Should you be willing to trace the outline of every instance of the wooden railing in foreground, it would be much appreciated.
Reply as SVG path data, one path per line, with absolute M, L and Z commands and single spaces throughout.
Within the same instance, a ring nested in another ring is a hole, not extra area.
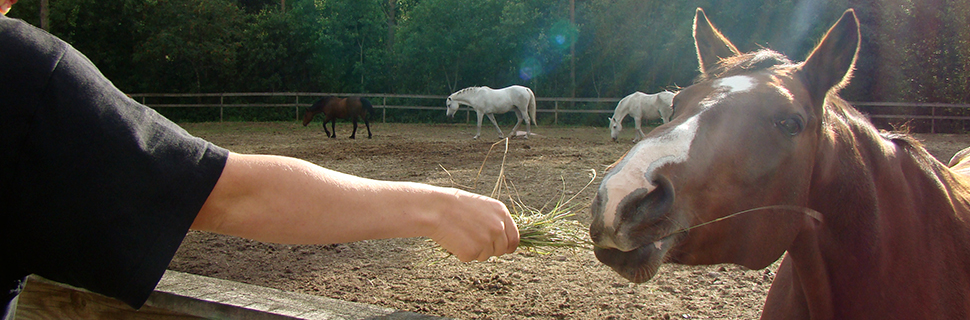
M 29 276 L 24 292 L 20 295 L 14 319 L 215 319 L 264 320 L 295 319 L 389 319 L 408 320 L 441 318 L 375 306 L 320 297 L 172 271 L 167 271 L 144 306 L 139 311 L 118 300 L 35 276 Z

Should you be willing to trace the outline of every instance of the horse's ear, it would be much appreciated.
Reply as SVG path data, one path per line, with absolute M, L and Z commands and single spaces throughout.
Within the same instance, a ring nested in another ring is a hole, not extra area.
M 861 38 L 859 27 L 859 22 L 853 10 L 849 8 L 842 16 L 836 24 L 831 27 L 818 45 L 804 62 L 799 66 L 798 75 L 806 86 L 811 97 L 817 106 L 821 106 L 821 102 L 829 92 L 835 92 L 847 85 L 851 76 L 858 54 Z
M 702 74 L 707 74 L 721 59 L 731 57 L 740 54 L 737 48 L 712 25 L 701 8 L 697 8 L 696 10 L 693 28 L 693 34 L 699 65 L 699 69 Z

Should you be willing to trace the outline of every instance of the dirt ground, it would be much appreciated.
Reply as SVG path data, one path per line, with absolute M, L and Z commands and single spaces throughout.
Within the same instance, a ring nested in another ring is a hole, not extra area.
M 542 255 L 522 250 L 484 262 L 463 263 L 438 253 L 423 239 L 394 239 L 321 246 L 269 244 L 195 231 L 189 233 L 169 269 L 251 284 L 439 316 L 468 319 L 757 319 L 778 263 L 760 271 L 733 265 L 697 266 L 664 265 L 654 280 L 634 286 L 597 261 L 591 251 L 562 250 Z M 183 125 L 190 132 L 236 152 L 285 155 L 300 158 L 334 170 L 377 179 L 411 181 L 455 187 L 489 195 L 500 170 L 504 145 L 488 150 L 497 139 L 495 128 L 484 126 L 481 140 L 473 140 L 475 125 L 455 124 L 373 124 L 374 139 L 368 139 L 362 125 L 355 141 L 349 139 L 350 123 L 338 123 L 336 139 L 327 139 L 318 123 L 305 128 L 294 123 L 208 123 Z M 632 130 L 624 130 L 619 143 L 611 142 L 607 128 L 541 126 L 533 130 L 536 135 L 530 140 L 512 139 L 504 166 L 507 179 L 516 186 L 518 199 L 529 206 L 540 207 L 563 196 L 573 197 L 589 181 L 591 168 L 599 174 L 592 186 L 598 185 L 603 169 L 631 148 Z M 933 155 L 945 163 L 959 149 L 970 144 L 970 135 L 936 135 L 916 135 Z M 580 193 L 573 202 L 589 204 L 594 187 Z M 576 211 L 578 220 L 588 225 L 588 209 Z

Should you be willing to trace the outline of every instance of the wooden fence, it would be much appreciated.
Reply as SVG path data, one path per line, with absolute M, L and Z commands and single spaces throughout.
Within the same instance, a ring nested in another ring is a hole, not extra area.
M 283 92 L 281 93 L 220 93 L 174 94 L 144 93 L 130 94 L 131 97 L 152 108 L 200 107 L 205 108 L 219 108 L 219 117 L 222 122 L 224 108 L 280 107 L 293 108 L 295 119 L 301 119 L 300 108 L 310 107 L 311 103 L 320 97 L 330 95 L 345 97 L 357 96 L 366 97 L 371 100 L 375 108 L 381 110 L 381 121 L 386 122 L 387 110 L 395 109 L 412 110 L 444 110 L 444 100 L 448 97 L 441 95 L 433 95 L 337 93 Z M 905 102 L 852 102 L 852 104 L 868 115 L 874 122 L 899 123 L 910 121 L 928 122 L 928 131 L 935 133 L 941 121 L 958 122 L 960 128 L 964 133 L 970 129 L 970 104 L 919 103 Z M 537 97 L 537 113 L 553 114 L 553 124 L 559 124 L 560 115 L 582 113 L 591 114 L 612 114 L 615 104 L 622 98 L 571 98 Z M 288 101 L 280 103 L 256 102 L 238 102 L 239 98 L 252 99 L 283 99 Z M 420 104 L 389 104 L 388 100 L 396 101 L 407 100 L 428 101 Z M 594 109 L 575 109 L 574 104 L 593 104 L 598 107 Z M 463 107 L 466 111 L 466 122 L 470 120 L 470 109 Z M 184 103 L 186 99 L 198 101 L 196 103 Z

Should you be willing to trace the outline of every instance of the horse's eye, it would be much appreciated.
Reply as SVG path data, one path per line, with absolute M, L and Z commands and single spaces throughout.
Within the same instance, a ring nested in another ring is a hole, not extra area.
M 797 116 L 793 116 L 777 121 L 775 125 L 784 132 L 792 136 L 795 136 L 803 130 L 803 126 L 801 118 Z

